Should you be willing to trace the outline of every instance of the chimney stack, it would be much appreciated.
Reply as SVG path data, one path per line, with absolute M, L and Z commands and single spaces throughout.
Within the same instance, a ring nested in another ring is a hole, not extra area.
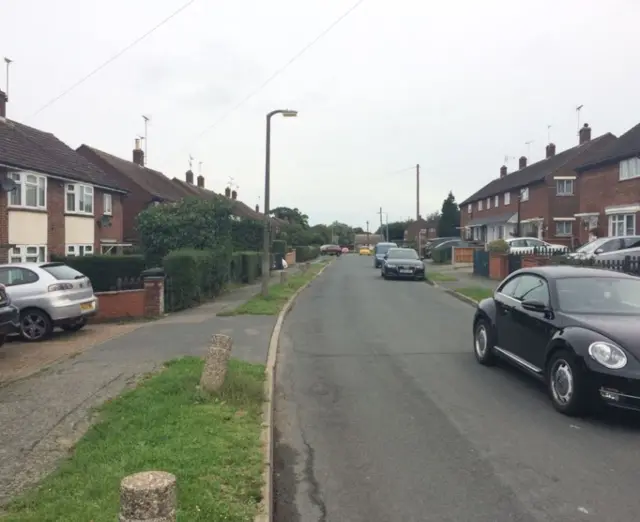
M 203 176 L 202 175 L 198 175 L 197 178 L 197 186 L 201 188 L 204 188 L 204 181 L 205 181 Z
M 255 207 L 255 212 L 258 213 L 260 212 L 259 207 L 259 206 L 257 203 Z
M 133 152 L 133 162 L 138 165 L 140 166 L 144 166 L 144 153 L 140 146 L 140 139 L 136 138 L 135 141 L 135 146 Z
M 507 174 L 507 167 L 508 166 L 504 165 L 500 168 L 500 178 L 502 178 L 506 176 Z
M 186 182 L 190 184 L 193 184 L 194 180 L 194 174 L 190 169 L 186 171 Z
M 527 165 L 527 159 L 525 156 L 521 156 L 519 159 L 519 168 L 520 170 L 524 169 Z
M 231 190 L 230 187 L 226 187 L 225 190 L 225 197 L 230 198 L 231 194 Z
M 580 129 L 579 134 L 579 141 L 580 145 L 581 145 L 590 141 L 591 139 L 591 128 L 590 128 L 588 123 L 585 123 L 583 127 Z
M 236 200 L 237 198 L 237 191 L 235 190 L 233 190 L 231 194 L 233 200 Z
M 546 157 L 547 159 L 552 157 L 555 156 L 556 150 L 556 145 L 553 143 L 549 143 L 546 147 Z

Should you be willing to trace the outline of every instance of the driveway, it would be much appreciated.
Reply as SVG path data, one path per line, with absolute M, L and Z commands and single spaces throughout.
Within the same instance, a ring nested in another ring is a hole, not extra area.
M 629 522 L 640 512 L 640 496 L 637 492 L 640 475 L 640 423 L 637 416 L 614 413 L 588 420 L 570 419 L 554 412 L 540 384 L 506 367 L 485 368 L 477 364 L 471 350 L 471 323 L 473 308 L 425 283 L 384 281 L 366 258 L 346 256 L 335 263 L 301 295 L 285 323 L 278 364 L 276 479 L 276 522 L 388 522 L 394 520 L 448 522 L 563 522 L 586 521 Z

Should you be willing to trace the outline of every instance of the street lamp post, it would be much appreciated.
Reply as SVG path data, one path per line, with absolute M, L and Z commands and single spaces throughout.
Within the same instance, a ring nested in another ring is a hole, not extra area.
M 270 274 L 270 257 L 269 253 L 270 239 L 270 220 L 269 216 L 270 208 L 270 153 L 271 131 L 271 118 L 277 114 L 281 114 L 285 117 L 296 117 L 298 111 L 288 110 L 275 110 L 267 114 L 266 119 L 266 142 L 265 165 L 265 188 L 264 211 L 265 218 L 264 222 L 263 243 L 262 278 L 262 284 L 261 293 L 265 298 L 268 294 Z

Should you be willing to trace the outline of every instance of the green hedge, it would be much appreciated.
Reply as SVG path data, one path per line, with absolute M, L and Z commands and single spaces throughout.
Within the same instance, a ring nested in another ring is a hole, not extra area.
M 262 255 L 257 252 L 234 252 L 231 260 L 229 276 L 229 280 L 236 283 L 253 283 L 262 273 L 261 265 Z
M 287 245 L 286 241 L 282 240 L 274 240 L 272 243 L 272 252 L 275 254 L 280 254 L 285 255 L 287 252 Z
M 167 311 L 176 311 L 191 307 L 219 295 L 229 277 L 229 271 L 232 263 L 230 258 L 225 251 L 186 249 L 170 252 L 163 260 L 163 266 L 165 271 L 167 291 L 165 304 Z
M 314 259 L 319 256 L 320 251 L 319 247 L 315 246 L 295 246 L 296 258 L 296 263 L 309 261 Z
M 66 257 L 52 256 L 52 261 L 62 262 L 84 274 L 89 278 L 95 291 L 98 292 L 111 291 L 132 286 L 131 282 L 140 278 L 142 272 L 146 267 L 143 255 L 121 255 L 117 256 L 107 255 L 96 255 L 94 256 L 72 256 Z
M 442 248 L 432 250 L 432 259 L 433 263 L 440 264 L 447 264 L 451 263 L 452 259 L 452 247 Z
M 264 223 L 256 220 L 243 220 L 231 222 L 231 236 L 234 252 L 252 251 L 260 251 L 263 245 Z

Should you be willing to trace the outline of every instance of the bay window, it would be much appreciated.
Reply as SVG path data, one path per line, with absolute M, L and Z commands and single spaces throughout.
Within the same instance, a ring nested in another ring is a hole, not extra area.
M 16 188 L 9 193 L 9 207 L 15 207 L 41 209 L 46 209 L 46 176 L 25 172 L 11 172 L 10 177 L 16 184 Z
M 86 214 L 93 215 L 93 205 L 94 191 L 92 186 L 79 184 L 67 184 L 65 188 L 66 195 L 65 202 L 65 209 L 67 213 Z
M 609 216 L 609 236 L 614 236 L 635 235 L 636 231 L 636 214 L 615 214 Z
M 93 244 L 68 244 L 66 247 L 67 256 L 82 256 L 93 255 L 94 251 L 93 250 Z
M 47 247 L 43 245 L 17 245 L 9 250 L 9 262 L 12 263 L 39 262 L 46 262 L 47 258 Z

